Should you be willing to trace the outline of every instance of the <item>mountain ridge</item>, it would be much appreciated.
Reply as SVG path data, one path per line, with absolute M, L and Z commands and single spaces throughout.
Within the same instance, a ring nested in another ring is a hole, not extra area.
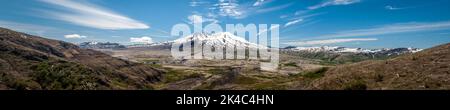
M 77 45 L 65 42 L 31 35 L 18 32 L 4 28 L 0 28 L 0 70 L 1 68 L 0 77 L 0 89 L 137 89 L 152 88 L 150 84 L 159 80 L 163 71 L 143 65 L 115 58 L 101 52 L 89 49 L 80 49 Z
M 375 61 L 367 61 L 351 64 L 342 65 L 332 68 L 325 72 L 325 76 L 311 83 L 311 89 L 352 89 L 350 90 L 359 89 L 435 89 L 446 89 L 450 88 L 450 82 L 448 79 L 450 76 L 450 43 L 446 44 L 423 50 L 423 51 L 412 54 L 406 54 L 392 59 Z

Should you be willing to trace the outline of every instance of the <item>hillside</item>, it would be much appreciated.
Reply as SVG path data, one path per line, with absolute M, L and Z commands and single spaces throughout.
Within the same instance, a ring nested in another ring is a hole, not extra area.
M 147 66 L 115 58 L 97 51 L 86 49 L 81 49 L 77 46 L 73 44 L 44 38 L 13 31 L 5 28 L 0 28 L 0 89 L 30 89 L 34 90 L 39 89 L 119 89 L 151 89 L 150 83 L 159 81 L 162 71 Z
M 392 59 L 376 61 L 365 61 L 358 63 L 342 65 L 332 68 L 325 73 L 325 76 L 311 83 L 310 89 L 348 89 L 352 90 L 357 89 L 419 89 L 450 89 L 450 44 L 446 44 L 412 54 L 406 54 Z

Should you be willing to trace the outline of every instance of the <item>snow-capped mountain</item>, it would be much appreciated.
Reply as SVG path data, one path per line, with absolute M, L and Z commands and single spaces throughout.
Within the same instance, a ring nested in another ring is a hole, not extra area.
M 211 34 L 205 33 L 195 33 L 179 39 L 172 41 L 181 44 L 189 42 L 194 41 L 202 42 L 203 45 L 213 46 L 230 47 L 236 46 L 236 48 L 246 48 L 244 47 L 251 48 L 266 48 L 266 47 L 253 43 L 250 42 L 246 40 L 242 37 L 239 37 L 231 33 L 227 32 L 221 32 L 217 33 L 213 33 Z
M 171 41 L 160 42 L 148 44 L 130 45 L 127 47 L 170 47 L 174 43 L 182 44 L 193 41 L 200 42 L 204 45 L 211 46 L 232 47 L 236 46 L 236 48 L 267 48 L 266 46 L 262 46 L 254 43 L 251 43 L 243 38 L 244 37 L 239 37 L 231 33 L 227 32 L 214 33 L 210 34 L 201 32 L 203 33 L 195 33 L 175 40 Z
M 164 42 L 160 42 L 145 44 L 137 44 L 127 45 L 128 48 L 135 48 L 144 47 L 148 47 L 163 46 L 169 46 L 174 42 L 172 41 L 166 41 Z
M 114 43 L 108 42 L 104 43 L 102 42 L 83 42 L 77 45 L 81 48 L 96 49 L 121 49 L 126 48 L 125 46 L 118 43 Z
M 330 46 L 312 47 L 294 47 L 290 46 L 290 47 L 283 48 L 291 51 L 296 51 L 315 52 L 322 52 L 341 53 L 381 53 L 389 55 L 393 54 L 400 55 L 398 54 L 409 53 L 414 53 L 422 50 L 423 49 L 415 48 L 390 48 L 376 49 L 372 49 L 354 48 L 340 47 L 334 46 Z

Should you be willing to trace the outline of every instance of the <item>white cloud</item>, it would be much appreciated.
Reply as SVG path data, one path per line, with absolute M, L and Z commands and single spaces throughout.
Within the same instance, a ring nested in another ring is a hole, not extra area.
M 256 12 L 261 13 L 269 12 L 279 10 L 284 9 L 294 4 L 292 3 L 288 3 L 290 4 L 285 4 L 277 6 L 272 6 L 274 7 L 260 9 L 256 10 Z
M 319 38 L 327 38 L 346 37 L 358 37 L 369 36 L 378 35 L 393 34 L 400 33 L 413 32 L 426 31 L 439 30 L 443 30 L 450 29 L 450 21 L 445 21 L 443 22 L 420 23 L 402 23 L 389 25 L 381 26 L 373 28 L 363 29 L 345 31 L 339 32 L 335 34 L 319 36 Z
M 191 24 L 200 23 L 207 22 L 216 23 L 220 22 L 218 20 L 211 18 L 204 18 L 200 15 L 195 14 L 188 16 L 188 19 Z
M 286 27 L 296 24 L 301 23 L 305 25 L 301 25 L 303 26 L 307 26 L 305 24 L 313 24 L 318 22 L 318 20 L 313 20 L 313 18 L 311 17 L 318 16 L 324 14 L 326 14 L 326 12 L 314 13 L 312 13 L 311 12 L 313 11 L 311 10 L 303 10 L 305 11 L 298 10 L 300 11 L 296 11 L 293 15 L 293 16 L 286 15 L 280 16 L 280 18 L 289 20 L 285 25 L 284 27 Z
M 318 40 L 304 41 L 288 42 L 283 44 L 297 46 L 304 46 L 319 45 L 330 44 L 343 43 L 348 42 L 365 41 L 375 41 L 379 39 L 373 38 L 352 38 L 350 39 L 334 39 Z
M 324 14 L 325 13 L 314 13 L 316 14 L 311 14 L 300 16 L 293 18 L 289 19 L 292 20 L 288 22 L 283 26 L 286 27 L 290 26 L 296 24 L 297 24 L 301 22 L 305 23 L 307 21 L 311 21 L 311 19 L 309 18 L 316 16 Z
M 70 0 L 40 0 L 40 1 L 60 7 L 56 9 L 64 8 L 64 10 L 56 11 L 46 11 L 52 19 L 56 19 L 72 23 L 78 25 L 95 28 L 102 29 L 120 30 L 121 29 L 147 29 L 150 27 L 145 24 L 127 17 L 116 13 L 99 6 L 85 2 L 81 3 Z
M 235 19 L 243 19 L 251 15 L 259 14 L 264 13 L 270 12 L 286 8 L 294 3 L 292 3 L 284 4 L 276 6 L 264 6 L 262 5 L 268 4 L 274 1 L 275 0 L 256 0 L 254 3 L 245 1 L 240 3 L 239 0 L 218 0 L 218 2 L 209 6 L 206 6 L 206 9 L 208 9 L 208 13 L 210 13 L 215 16 L 220 17 L 227 17 Z
M 193 0 L 191 1 L 189 6 L 194 7 L 201 6 L 202 5 L 210 3 L 208 2 L 207 2 L 199 0 Z
M 284 26 L 285 27 L 287 27 L 298 23 L 304 20 L 305 19 L 299 18 L 297 19 L 296 19 L 292 21 L 287 22 Z
M 151 37 L 143 36 L 144 37 L 137 38 L 131 37 L 130 40 L 131 43 L 143 43 L 148 44 L 153 43 L 153 41 Z
M 202 17 L 203 16 L 195 15 L 196 14 L 188 16 L 188 20 L 189 19 L 191 23 L 202 23 L 203 22 Z
M 256 2 L 252 5 L 255 6 L 261 6 L 265 0 L 256 0 Z
M 83 36 L 78 34 L 70 34 L 68 35 L 64 35 L 65 38 L 70 39 L 78 39 L 87 38 L 87 36 Z
M 273 29 L 279 28 L 279 25 L 273 25 L 275 26 L 270 26 L 270 28 L 269 29 L 265 29 L 261 30 L 258 34 L 259 35 L 270 30 L 275 30 Z
M 218 12 L 220 16 L 227 16 L 236 18 L 240 18 L 244 16 L 245 12 L 243 9 L 240 9 L 240 5 L 238 4 L 237 0 L 226 0 L 228 1 L 223 0 L 219 0 L 219 3 L 218 3 L 213 6 L 216 6 L 219 11 L 220 12 Z
M 313 10 L 329 6 L 342 5 L 348 5 L 356 3 L 361 2 L 361 0 L 328 0 L 326 1 L 321 3 L 313 6 L 308 7 L 309 10 Z
M 385 9 L 390 10 L 400 10 L 405 8 L 399 8 L 388 5 L 389 6 L 385 6 Z

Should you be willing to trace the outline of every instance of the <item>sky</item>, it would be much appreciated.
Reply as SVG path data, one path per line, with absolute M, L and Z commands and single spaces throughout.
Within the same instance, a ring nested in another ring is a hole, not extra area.
M 427 48 L 450 42 L 450 0 L 0 0 L 0 26 L 18 31 L 53 39 L 76 43 L 91 41 L 102 42 L 115 42 L 123 44 L 160 42 L 174 40 L 180 37 L 170 35 L 171 30 L 174 25 L 182 23 L 186 24 L 201 23 L 205 25 L 215 23 L 225 27 L 225 24 L 279 24 L 280 40 L 280 46 L 337 46 L 371 48 L 389 48 L 406 47 Z

